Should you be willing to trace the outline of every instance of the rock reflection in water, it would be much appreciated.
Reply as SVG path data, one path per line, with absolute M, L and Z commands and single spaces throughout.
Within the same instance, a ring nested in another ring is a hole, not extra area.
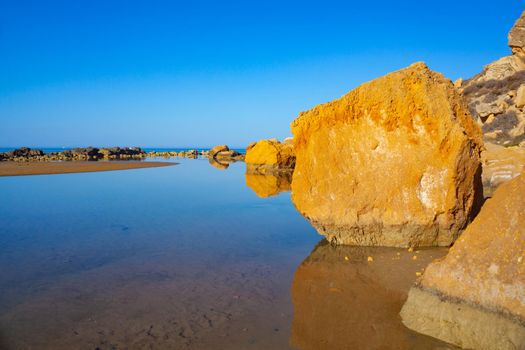
M 226 161 L 222 162 L 219 161 L 214 158 L 208 158 L 209 164 L 218 169 L 227 169 L 229 166 L 229 162 Z
M 292 173 L 281 173 L 270 175 L 254 174 L 246 173 L 246 185 L 250 188 L 260 197 L 264 198 L 276 195 L 282 192 L 290 191 L 291 187 Z
M 296 270 L 291 290 L 294 313 L 290 341 L 290 345 L 303 350 L 312 349 L 455 349 L 455 347 L 426 336 L 411 331 L 402 324 L 399 313 L 409 290 L 416 278 L 416 273 L 421 271 L 431 260 L 446 255 L 447 249 L 435 248 L 411 252 L 403 249 L 372 247 L 333 246 L 323 239 Z

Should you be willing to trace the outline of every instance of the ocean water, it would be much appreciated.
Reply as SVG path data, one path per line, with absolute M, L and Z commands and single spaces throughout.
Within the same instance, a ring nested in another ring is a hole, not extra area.
M 386 349 L 448 349 L 452 347 L 404 328 L 398 314 L 415 276 L 430 260 L 446 253 L 444 249 L 430 249 L 412 253 L 400 249 L 345 247 L 334 247 L 326 243 L 294 208 L 288 192 L 278 192 L 289 187 L 274 179 L 245 177 L 245 163 L 233 163 L 226 170 L 211 166 L 206 159 L 178 159 L 178 166 L 94 173 L 8 177 L 0 178 L 0 343 L 0 349 Z M 368 256 L 374 256 L 373 263 L 367 261 Z

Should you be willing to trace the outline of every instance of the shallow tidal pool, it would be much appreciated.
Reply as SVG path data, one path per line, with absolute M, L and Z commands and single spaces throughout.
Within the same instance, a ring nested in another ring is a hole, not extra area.
M 398 314 L 416 277 L 431 260 L 446 255 L 446 249 L 425 249 L 409 252 L 405 249 L 350 247 L 335 247 L 325 242 L 295 209 L 287 192 L 265 198 L 259 197 L 246 183 L 244 162 L 235 163 L 224 169 L 213 168 L 206 159 L 178 159 L 179 165 L 169 167 L 93 173 L 12 177 L 0 177 L 0 349 L 410 349 L 451 349 L 455 348 L 404 328 Z M 258 181 L 258 186 L 270 186 L 276 181 Z M 277 191 L 258 188 L 258 193 L 272 194 Z

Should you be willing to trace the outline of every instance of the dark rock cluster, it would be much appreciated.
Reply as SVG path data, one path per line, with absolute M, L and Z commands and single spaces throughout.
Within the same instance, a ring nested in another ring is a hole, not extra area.
M 24 147 L 10 151 L 1 153 L 0 154 L 0 161 L 18 161 L 22 162 L 27 161 L 53 161 L 62 160 L 66 161 L 71 160 L 87 160 L 110 159 L 131 159 L 142 158 L 146 156 L 146 154 L 142 149 L 137 147 L 129 148 L 111 147 L 113 148 L 101 148 L 101 149 L 93 147 L 76 148 L 59 152 L 44 153 L 42 150 Z

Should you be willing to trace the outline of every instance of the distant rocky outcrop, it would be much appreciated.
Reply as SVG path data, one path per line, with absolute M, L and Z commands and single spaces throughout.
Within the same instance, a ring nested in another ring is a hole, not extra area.
M 483 72 L 465 81 L 458 81 L 457 85 L 467 100 L 470 111 L 482 127 L 485 140 L 506 146 L 519 145 L 525 146 L 525 44 L 525 11 L 509 32 L 508 43 L 512 51 L 512 55 L 506 56 L 484 67 Z
M 254 191 L 256 195 L 262 198 L 265 198 L 276 195 L 282 192 L 286 192 L 291 190 L 291 185 L 292 177 L 291 173 L 282 172 L 269 175 L 258 174 L 248 173 L 245 175 L 246 185 Z
M 174 157 L 185 158 L 196 159 L 200 156 L 207 156 L 208 152 L 209 151 L 190 149 L 192 150 L 178 151 L 152 151 L 147 154 L 147 156 L 152 157 L 162 157 L 167 158 Z
M 26 147 L 20 147 L 22 148 L 12 150 L 7 152 L 4 152 L 3 155 L 4 158 L 9 160 L 22 159 L 29 159 L 27 160 L 35 159 L 35 160 L 45 155 L 45 154 L 42 150 L 38 149 L 33 149 Z
M 272 174 L 284 172 L 292 173 L 295 165 L 295 156 L 292 142 L 288 141 L 282 143 L 275 139 L 271 139 L 269 140 L 262 140 L 251 144 L 247 147 L 245 161 L 246 163 L 247 173 L 262 174 Z
M 292 184 L 292 199 L 298 210 L 311 221 L 314 227 L 330 241 L 337 244 L 401 246 L 446 246 L 451 244 L 470 221 L 482 199 L 480 155 L 482 144 L 481 131 L 472 118 L 461 97 L 451 82 L 440 74 L 430 71 L 424 63 L 416 63 L 409 67 L 364 84 L 335 101 L 321 105 L 301 114 L 292 124 L 296 162 Z
M 244 160 L 244 155 L 234 150 L 232 150 L 226 145 L 220 145 L 213 147 L 208 153 L 208 157 L 214 159 L 218 161 L 233 161 Z
M 410 291 L 408 299 L 401 312 L 404 323 L 410 328 L 420 332 L 466 348 L 494 350 L 512 350 L 525 349 L 525 172 L 520 176 L 500 186 L 495 192 L 493 198 L 488 200 L 477 217 L 461 236 L 444 259 L 435 261 L 429 265 L 417 285 Z
M 142 158 L 146 156 L 146 153 L 139 147 L 128 148 L 128 147 L 123 148 L 117 147 L 99 149 L 94 147 L 78 148 L 56 152 L 44 153 L 42 150 L 24 147 L 13 150 L 0 154 L 0 160 L 24 162 L 31 161 L 55 161 L 59 160 L 63 161 L 80 160 L 116 159 L 129 159 Z

